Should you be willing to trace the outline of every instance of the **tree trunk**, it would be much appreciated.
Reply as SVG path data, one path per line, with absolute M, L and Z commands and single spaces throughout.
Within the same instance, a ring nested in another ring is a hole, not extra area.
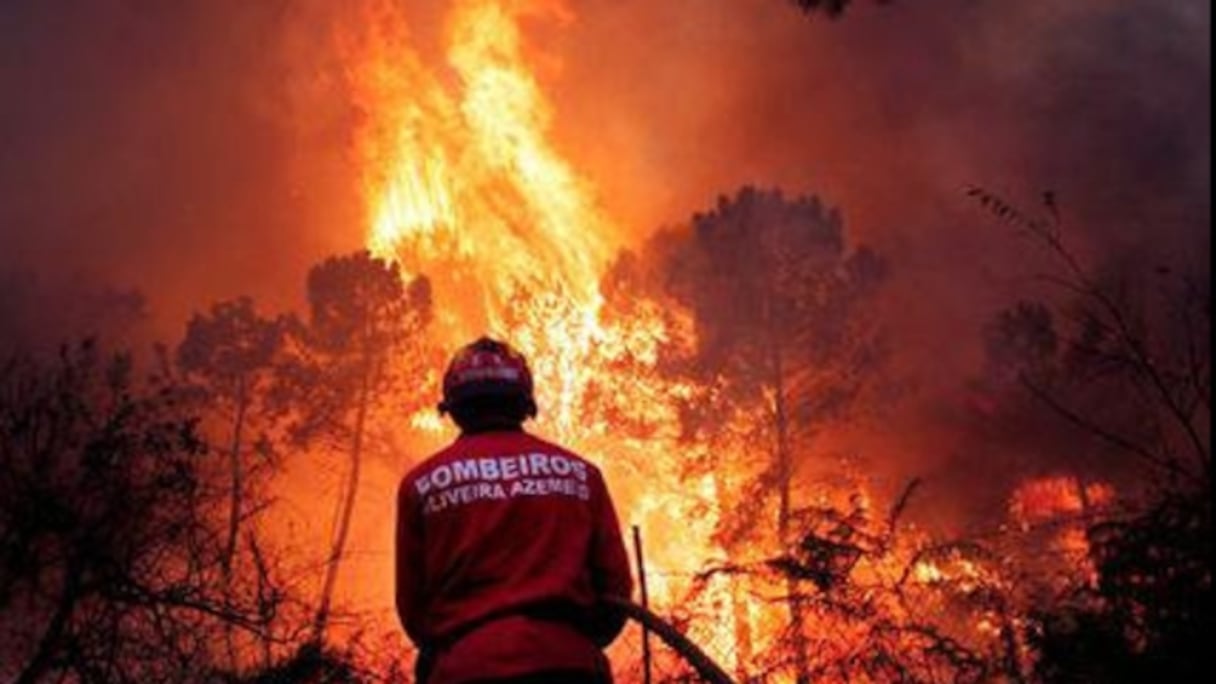
M 729 590 L 734 627 L 735 677 L 740 681 L 748 681 L 747 669 L 753 656 L 752 632 L 748 610 L 748 601 L 741 595 L 744 589 L 741 585 L 746 579 L 741 575 L 737 575 L 730 579 Z M 723 479 L 721 469 L 715 467 L 710 471 L 714 481 L 715 491 L 720 492 L 728 491 L 731 487 Z M 737 542 L 733 541 L 728 543 L 727 554 L 733 556 Z
M 783 553 L 796 542 L 791 537 L 791 496 L 793 469 L 790 441 L 790 429 L 787 405 L 785 367 L 783 355 L 783 337 L 778 330 L 776 316 L 777 288 L 773 278 L 777 277 L 775 271 L 765 271 L 764 276 L 763 316 L 771 376 L 768 378 L 774 393 L 773 418 L 775 437 L 774 450 L 777 469 L 779 502 L 777 525 L 778 542 Z M 809 645 L 805 633 L 805 611 L 800 599 L 800 589 L 796 579 L 788 574 L 785 580 L 791 633 L 790 646 L 793 650 L 796 684 L 806 684 L 810 682 L 808 654 Z
M 61 646 L 60 642 L 64 635 L 71 617 L 80 598 L 80 588 L 81 572 L 80 563 L 74 555 L 68 562 L 65 571 L 60 595 L 54 612 L 40 639 L 32 657 L 14 681 L 14 684 L 32 684 L 41 680 L 51 666 L 57 649 Z
M 773 351 L 774 390 L 774 415 L 779 496 L 778 523 L 778 537 L 783 549 L 789 549 L 795 542 L 791 537 L 791 495 L 793 471 L 789 440 L 789 428 L 787 412 L 782 361 L 780 352 L 774 344 Z M 791 576 L 786 576 L 787 601 L 792 635 L 791 646 L 794 650 L 794 661 L 797 684 L 806 684 L 810 682 L 808 654 L 809 644 L 805 634 L 805 613 L 800 598 L 800 591 L 797 580 Z
M 231 608 L 233 589 L 232 585 L 233 565 L 237 547 L 243 495 L 243 469 L 241 461 L 241 449 L 244 426 L 248 405 L 245 377 L 241 375 L 238 382 L 233 429 L 229 453 L 229 462 L 231 473 L 230 507 L 227 534 L 222 563 L 225 608 Z M 225 643 L 231 668 L 235 671 L 237 660 L 233 635 L 234 631 L 232 623 L 225 623 Z
M 327 566 L 320 601 L 313 628 L 313 640 L 319 643 L 323 638 L 332 604 L 332 597 L 349 532 L 359 484 L 364 431 L 368 407 L 370 401 L 371 363 L 370 359 L 365 359 L 362 375 L 351 447 L 351 468 L 346 487 L 341 499 L 342 504 L 329 560 Z

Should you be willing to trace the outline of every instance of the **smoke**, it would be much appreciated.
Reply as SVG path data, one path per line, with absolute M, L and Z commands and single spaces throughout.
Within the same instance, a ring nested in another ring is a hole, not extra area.
M 1024 190 L 1053 185 L 1065 198 L 1087 196 L 1102 184 L 1143 200 L 1157 190 L 1197 193 L 1207 173 L 1208 7 L 1203 3 L 1004 3 L 954 0 L 873 6 L 861 2 L 843 21 L 802 20 L 779 3 L 664 3 L 660 8 L 620 2 L 606 8 L 589 2 L 567 39 L 587 54 L 612 54 L 620 58 L 569 64 L 565 79 L 585 104 L 587 119 L 561 118 L 573 134 L 619 156 L 639 158 L 633 168 L 650 171 L 640 180 L 653 192 L 624 192 L 669 217 L 705 201 L 700 186 L 756 181 L 815 188 L 848 203 L 862 224 L 888 223 L 906 214 L 910 199 L 931 189 L 953 190 L 958 182 L 985 180 Z M 573 131 L 614 129 L 628 127 L 618 140 L 589 137 Z M 604 116 L 603 103 L 612 103 L 612 116 Z M 1153 186 L 1136 189 L 1148 177 Z
M 357 247 L 362 232 L 351 192 L 339 182 L 343 139 L 337 134 L 327 147 L 303 138 L 287 107 L 292 70 L 283 50 L 291 17 L 283 3 L 199 2 L 170 3 L 106 0 L 98 2 L 5 2 L 0 12 L 0 136 L 5 151 L 0 157 L 0 271 L 38 272 L 42 280 L 107 282 L 144 291 L 162 336 L 178 333 L 188 313 L 215 299 L 250 292 L 278 303 L 292 301 L 308 265 L 327 251 Z
M 747 183 L 818 195 L 842 210 L 850 235 L 884 253 L 894 270 L 888 309 L 901 363 L 930 397 L 946 397 L 979 363 L 979 331 L 991 311 L 1025 291 L 1040 258 L 965 202 L 959 189 L 977 182 L 1034 207 L 1044 189 L 1057 193 L 1070 239 L 1094 262 L 1130 252 L 1204 274 L 1210 271 L 1210 5 L 1202 0 L 1061 3 L 964 0 L 854 4 L 840 21 L 803 16 L 784 0 L 613 2 L 578 0 L 563 23 L 543 14 L 528 25 L 531 53 L 554 102 L 556 143 L 599 189 L 599 199 L 638 242 L 660 225 L 685 221 L 719 195 Z M 366 225 L 349 143 L 362 114 L 349 105 L 333 39 L 336 26 L 359 18 L 345 3 L 103 0 L 85 3 L 30 1 L 0 4 L 0 274 L 36 274 L 39 283 L 98 282 L 121 292 L 140 290 L 161 338 L 175 338 L 189 313 L 221 298 L 250 293 L 268 310 L 298 302 L 306 267 L 326 255 L 362 245 Z M 457 78 L 441 62 L 442 8 L 431 2 L 404 6 L 419 53 L 445 83 Z M 20 290 L 37 303 L 7 306 L 54 315 L 79 309 L 55 304 L 82 288 L 51 286 Z M 925 436 L 938 402 L 893 424 Z M 913 451 L 951 453 L 958 444 L 926 437 Z
M 976 302 L 960 301 L 957 293 L 975 289 L 976 279 L 1006 277 L 1024 266 L 1011 267 L 1009 237 L 987 229 L 959 196 L 963 184 L 981 183 L 1033 205 L 1047 188 L 1056 191 L 1078 239 L 1102 249 L 1141 246 L 1149 238 L 1170 258 L 1207 252 L 1209 158 L 1209 6 L 1205 3 L 1011 3 L 942 0 L 877 6 L 859 1 L 841 21 L 801 18 L 783 2 L 580 3 L 578 23 L 563 35 L 565 51 L 587 56 L 566 61 L 559 124 L 569 145 L 599 171 L 605 202 L 637 226 L 684 220 L 692 211 L 709 205 L 716 193 L 748 182 L 819 194 L 843 209 L 853 234 L 882 248 L 911 280 L 905 285 L 966 316 Z
M 1047 255 L 1018 239 L 963 198 L 962 187 L 980 183 L 1041 214 L 1043 192 L 1052 191 L 1061 206 L 1066 240 L 1097 270 L 1114 261 L 1149 270 L 1161 263 L 1205 277 L 1210 270 L 1210 4 L 1204 3 L 942 1 L 855 4 L 841 21 L 800 18 L 779 2 L 580 3 L 577 24 L 564 33 L 559 126 L 564 141 L 595 173 L 609 208 L 637 227 L 686 221 L 692 210 L 709 207 L 715 194 L 748 183 L 819 195 L 842 210 L 850 236 L 875 247 L 893 267 L 886 308 L 898 369 L 915 387 L 914 396 L 878 430 L 872 426 L 840 449 L 862 453 L 893 494 L 911 476 L 927 477 L 920 495 L 936 501 L 932 513 L 943 522 L 989 517 L 1019 477 L 1060 468 L 1101 468 L 1084 459 L 1095 447 L 1062 423 L 1032 415 L 1004 415 L 1005 425 L 978 417 L 965 382 L 980 371 L 982 326 L 992 313 L 1018 297 L 1055 296 L 1033 278 L 1050 268 Z

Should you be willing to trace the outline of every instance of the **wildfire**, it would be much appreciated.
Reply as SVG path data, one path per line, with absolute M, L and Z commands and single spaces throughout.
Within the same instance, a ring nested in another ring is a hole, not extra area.
M 593 187 L 548 141 L 552 110 L 532 69 L 520 22 L 527 17 L 564 21 L 570 17 L 561 4 L 463 0 L 454 3 L 447 18 L 446 59 L 457 79 L 453 87 L 440 82 L 411 46 L 402 10 L 387 2 L 374 5 L 340 36 L 355 106 L 368 114 L 355 143 L 369 219 L 367 246 L 374 254 L 398 261 L 407 272 L 425 273 L 432 281 L 438 316 L 432 331 L 438 347 L 452 349 L 484 331 L 504 337 L 530 356 L 542 411 L 540 430 L 578 447 L 604 467 L 616 495 L 623 523 L 639 524 L 645 532 L 651 595 L 657 603 L 676 599 L 686 588 L 680 573 L 689 574 L 702 559 L 722 555 L 710 542 L 717 512 L 704 504 L 716 500 L 713 478 L 691 479 L 681 474 L 671 397 L 689 393 L 689 387 L 618 369 L 621 358 L 654 364 L 658 344 L 674 335 L 656 307 L 639 306 L 637 316 L 607 324 L 602 320 L 599 281 L 626 234 L 596 202 Z M 606 419 L 586 409 L 591 389 L 629 398 L 630 411 L 648 415 L 670 428 L 644 443 L 615 438 Z M 414 429 L 443 430 L 431 412 L 412 417 Z M 705 643 L 726 646 L 728 640 L 703 633 Z M 714 654 L 732 664 L 728 648 Z
M 720 494 L 745 479 L 747 443 L 690 446 L 681 442 L 674 400 L 713 390 L 662 378 L 654 369 L 661 344 L 694 339 L 688 315 L 647 301 L 633 302 L 628 316 L 606 316 L 600 284 L 610 260 L 626 242 L 628 234 L 597 202 L 594 187 L 548 140 L 553 111 L 534 72 L 520 21 L 528 17 L 564 22 L 571 16 L 561 3 L 500 0 L 456 0 L 446 17 L 445 56 L 455 80 L 439 78 L 413 48 L 401 8 L 388 1 L 373 4 L 340 37 L 354 105 L 367 116 L 354 143 L 368 215 L 367 247 L 376 255 L 397 260 L 407 272 L 425 274 L 431 279 L 438 318 L 430 331 L 438 348 L 452 349 L 485 332 L 508 339 L 530 356 L 543 414 L 539 430 L 573 445 L 601 464 L 616 496 L 623 523 L 640 525 L 646 538 L 649 594 L 657 606 L 698 605 L 713 617 L 689 623 L 689 633 L 729 670 L 744 672 L 750 658 L 774 653 L 786 638 L 788 616 L 780 601 L 756 599 L 782 593 L 781 582 L 746 582 L 721 574 L 699 583 L 692 579 L 708 560 L 727 556 L 717 534 Z M 1082 502 L 1110 498 L 1109 489 L 1043 482 L 1018 491 L 1013 504 L 1016 519 L 1028 521 L 1082 509 Z M 992 583 L 980 568 L 960 558 L 948 564 L 924 560 L 912 567 L 913 583 L 929 588 L 946 581 L 974 588 Z M 643 419 L 656 427 L 645 441 L 621 437 L 603 411 L 594 409 L 596 396 L 611 396 L 619 419 Z M 879 567 L 862 562 L 855 573 L 867 582 L 890 581 L 915 552 L 910 548 L 884 555 Z M 713 474 L 688 474 L 683 463 L 710 456 L 710 449 L 732 453 Z M 411 417 L 413 430 L 437 436 L 446 428 L 429 412 Z M 861 514 L 873 507 L 863 487 L 852 504 Z M 751 560 L 758 563 L 775 549 L 756 547 Z M 835 626 L 835 630 L 857 631 L 858 644 L 866 637 L 858 626 Z

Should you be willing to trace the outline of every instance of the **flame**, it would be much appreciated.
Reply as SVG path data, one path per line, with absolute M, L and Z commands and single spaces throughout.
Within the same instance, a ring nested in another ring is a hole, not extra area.
M 1097 482 L 1083 484 L 1074 476 L 1054 476 L 1028 480 L 1020 484 L 1010 498 L 1010 513 L 1026 529 L 1035 524 L 1083 514 L 1108 506 L 1114 500 L 1114 488 L 1107 483 Z
M 521 290 L 555 296 L 544 303 L 551 308 L 568 304 L 562 312 L 530 325 L 557 323 L 576 346 L 585 346 L 593 328 L 599 297 L 597 283 L 605 264 L 619 246 L 619 232 L 595 201 L 592 187 L 547 141 L 553 112 L 526 60 L 519 20 L 529 16 L 566 17 L 561 6 L 469 0 L 455 3 L 448 20 L 446 57 L 458 82 L 455 89 L 442 87 L 410 45 L 401 10 L 391 3 L 379 6 L 343 41 L 355 105 L 369 115 L 356 144 L 371 224 L 367 244 L 374 254 L 399 260 L 408 269 L 436 279 L 449 338 L 465 339 L 487 328 L 505 334 L 511 298 Z
M 923 584 L 930 584 L 944 581 L 948 577 L 938 564 L 931 561 L 920 561 L 913 567 L 913 576 L 916 581 Z
M 753 658 L 773 657 L 787 638 L 788 615 L 782 602 L 757 600 L 783 592 L 781 582 L 719 575 L 699 584 L 692 579 L 707 561 L 729 555 L 717 536 L 723 496 L 760 466 L 745 456 L 756 448 L 733 423 L 757 420 L 756 416 L 729 416 L 721 443 L 688 445 L 682 441 L 674 401 L 712 392 L 713 388 L 663 378 L 655 369 L 662 344 L 695 344 L 689 313 L 648 301 L 633 302 L 627 315 L 608 316 L 599 286 L 610 260 L 630 236 L 598 203 L 594 187 L 549 140 L 554 111 L 536 74 L 534 52 L 520 27 L 525 18 L 568 23 L 573 17 L 563 3 L 519 0 L 455 0 L 447 16 L 444 53 L 450 73 L 429 68 L 412 45 L 402 8 L 387 0 L 371 4 L 338 36 L 354 106 L 365 115 L 354 144 L 368 216 L 367 247 L 376 255 L 396 260 L 407 271 L 431 278 L 437 313 L 431 332 L 438 347 L 451 350 L 484 332 L 508 339 L 530 357 L 543 416 L 539 429 L 583 452 L 604 467 L 624 524 L 639 524 L 645 537 L 649 591 L 656 607 L 703 611 L 709 618 L 689 623 L 690 636 L 730 671 L 747 672 Z M 971 589 L 999 581 L 991 571 L 963 558 L 947 563 L 923 560 L 912 567 L 912 582 L 932 592 L 939 583 Z M 1019 521 L 1076 509 L 1058 484 L 1041 483 L 1019 491 L 1012 506 Z M 891 582 L 913 558 L 919 538 L 913 535 L 899 548 L 859 564 L 854 573 L 865 582 Z M 845 637 L 817 649 L 844 649 L 867 638 L 861 626 L 823 615 L 825 630 Z M 430 412 L 413 415 L 407 426 L 437 439 L 447 428 Z M 645 441 L 617 434 L 613 420 L 637 420 L 656 426 Z M 746 561 L 760 562 L 779 548 L 749 539 L 742 543 Z M 875 509 L 868 489 L 859 487 L 845 506 L 864 512 Z M 715 459 L 713 474 L 689 474 L 684 463 Z M 991 637 L 1000 619 L 985 615 L 970 624 Z M 371 584 L 391 587 L 391 566 L 385 565 Z M 614 414 L 593 408 L 599 396 L 613 397 Z M 617 662 L 627 659 L 629 646 L 617 645 Z M 1091 502 L 1111 493 L 1099 487 L 1090 493 Z M 896 613 L 908 608 L 894 602 L 883 609 Z
M 1086 528 L 1092 515 L 1109 509 L 1115 499 L 1115 491 L 1112 485 L 1102 482 L 1083 483 L 1074 476 L 1061 475 L 1028 480 L 1020 484 L 1011 496 L 1009 506 L 1012 517 L 1023 532 L 1031 532 L 1043 527 L 1048 536 L 1042 544 L 1048 552 L 1045 557 L 1054 561 L 1054 573 L 1063 577 L 1063 581 L 1078 581 L 1092 587 L 1098 584 L 1098 572 L 1091 555 L 1091 548 Z
M 354 144 L 369 221 L 366 244 L 373 254 L 398 261 L 407 273 L 423 273 L 432 280 L 437 316 L 431 333 L 437 346 L 450 350 L 485 332 L 508 339 L 530 358 L 543 415 L 539 429 L 581 450 L 604 466 L 624 523 L 640 524 L 646 539 L 650 593 L 656 603 L 673 603 L 688 582 L 684 579 L 705 558 L 723 555 L 710 541 L 718 515 L 704 504 L 717 498 L 713 478 L 685 478 L 678 458 L 655 458 L 655 454 L 679 454 L 671 397 L 687 395 L 689 387 L 619 370 L 623 359 L 654 365 L 659 344 L 689 332 L 673 330 L 656 305 L 640 304 L 637 316 L 608 324 L 603 319 L 599 282 L 609 262 L 624 243 L 626 233 L 597 202 L 593 186 L 548 141 L 553 111 L 535 74 L 521 25 L 524 18 L 566 22 L 572 17 L 562 3 L 457 0 L 445 22 L 446 59 L 455 81 L 443 83 L 413 49 L 402 10 L 390 1 L 372 5 L 338 36 L 354 106 L 366 115 Z M 669 427 L 647 442 L 617 438 L 607 417 L 586 409 L 591 392 L 625 393 L 632 410 Z M 438 432 L 445 429 L 430 412 L 412 417 L 408 425 L 416 430 Z M 727 644 L 706 634 L 706 643 Z M 725 646 L 715 656 L 729 658 Z

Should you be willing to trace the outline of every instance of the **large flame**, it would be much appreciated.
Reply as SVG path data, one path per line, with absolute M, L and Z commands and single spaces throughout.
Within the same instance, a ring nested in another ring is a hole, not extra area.
M 595 315 L 598 277 L 619 242 L 618 232 L 595 202 L 591 186 L 554 150 L 547 137 L 552 111 L 526 61 L 519 23 L 521 17 L 536 14 L 562 16 L 560 6 L 466 0 L 452 8 L 447 27 L 447 59 L 457 78 L 456 88 L 444 89 L 413 51 L 405 38 L 404 21 L 391 4 L 376 9 L 374 19 L 345 41 L 357 105 L 369 116 L 357 143 L 364 173 L 363 186 L 372 221 L 368 245 L 378 255 L 394 258 L 436 280 L 451 333 L 466 336 L 483 328 L 505 328 L 508 303 L 521 288 L 537 293 L 557 293 L 586 312 L 585 327 Z
M 411 46 L 403 15 L 392 3 L 377 4 L 341 35 L 341 42 L 355 104 L 366 116 L 356 141 L 370 223 L 366 244 L 376 255 L 397 260 L 408 272 L 425 273 L 433 282 L 437 313 L 436 342 L 448 350 L 486 332 L 508 339 L 527 354 L 535 372 L 542 415 L 540 430 L 581 449 L 606 469 L 624 524 L 638 524 L 646 537 L 650 590 L 657 604 L 673 598 L 684 588 L 676 578 L 690 574 L 700 560 L 723 555 L 710 544 L 717 513 L 697 505 L 715 498 L 712 478 L 689 478 L 681 474 L 671 397 L 687 390 L 674 383 L 613 369 L 621 357 L 654 364 L 657 345 L 672 334 L 656 308 L 639 308 L 650 313 L 608 325 L 601 320 L 600 279 L 627 233 L 598 205 L 593 187 L 548 141 L 552 109 L 529 63 L 520 22 L 527 17 L 564 22 L 570 15 L 561 3 L 458 0 L 447 16 L 446 57 L 455 81 L 442 84 Z M 629 396 L 632 409 L 670 427 L 644 443 L 617 438 L 606 420 L 584 409 L 592 386 Z M 413 425 L 440 429 L 429 416 L 418 415 Z M 730 662 L 728 648 L 716 654 Z
M 457 79 L 454 87 L 444 88 L 410 47 L 401 13 L 391 4 L 379 5 L 344 41 L 356 103 L 368 116 L 357 143 L 371 223 L 367 246 L 377 255 L 399 260 L 408 271 L 423 272 L 435 283 L 440 343 L 451 348 L 487 331 L 510 338 L 534 359 L 540 387 L 551 390 L 544 398 L 551 425 L 570 438 L 583 385 L 580 375 L 593 348 L 602 345 L 604 333 L 597 324 L 599 278 L 609 258 L 620 245 L 620 232 L 597 204 L 590 184 L 549 143 L 547 133 L 553 112 L 527 62 L 519 22 L 527 16 L 561 19 L 567 15 L 561 5 L 470 0 L 455 3 L 448 17 L 446 57 Z

